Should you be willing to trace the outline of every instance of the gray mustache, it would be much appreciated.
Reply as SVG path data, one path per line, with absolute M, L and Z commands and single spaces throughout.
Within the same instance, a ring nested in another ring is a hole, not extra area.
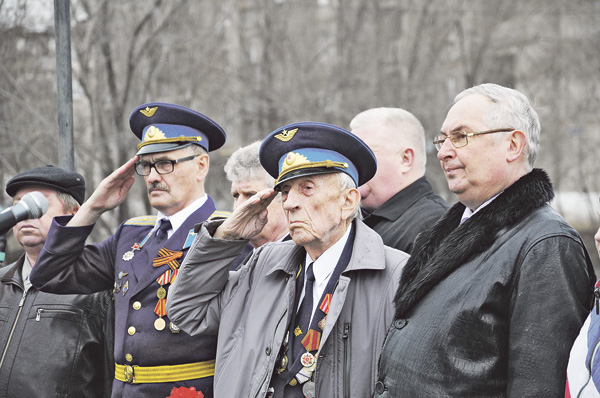
M 156 183 L 151 183 L 151 185 L 147 187 L 147 192 L 150 193 L 154 190 L 159 189 L 168 192 L 170 191 L 169 187 L 165 185 L 158 182 L 154 182 Z

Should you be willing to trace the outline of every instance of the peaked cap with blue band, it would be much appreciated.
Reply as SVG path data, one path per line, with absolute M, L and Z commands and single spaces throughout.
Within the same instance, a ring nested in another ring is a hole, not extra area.
M 343 172 L 349 175 L 353 179 L 357 186 L 363 185 L 373 177 L 377 168 L 376 158 L 370 148 L 360 139 L 345 129 L 330 124 L 314 122 L 300 122 L 287 125 L 272 132 L 263 140 L 259 152 L 260 162 L 267 172 L 276 179 L 274 188 L 278 190 L 283 182 L 299 177 L 337 172 Z
M 213 151 L 224 145 L 226 138 L 224 130 L 214 121 L 198 112 L 175 104 L 159 103 L 148 103 L 139 106 L 132 111 L 129 118 L 130 129 L 142 141 L 138 146 L 138 155 L 170 151 L 194 144 L 201 145 L 206 151 Z

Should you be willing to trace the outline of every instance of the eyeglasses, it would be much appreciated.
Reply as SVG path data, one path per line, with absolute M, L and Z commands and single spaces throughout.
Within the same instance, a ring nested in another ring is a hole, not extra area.
M 173 160 L 169 159 L 162 159 L 152 163 L 148 162 L 135 162 L 135 170 L 138 175 L 143 176 L 147 176 L 151 173 L 151 169 L 154 168 L 159 175 L 162 175 L 172 173 L 174 170 L 175 164 L 186 161 L 188 161 L 200 155 L 198 154 L 177 159 Z
M 440 151 L 446 139 L 450 139 L 451 142 L 454 147 L 457 148 L 463 147 L 468 145 L 468 137 L 472 137 L 474 136 L 494 133 L 514 131 L 514 129 L 510 128 L 505 128 L 501 129 L 497 129 L 485 131 L 477 132 L 467 133 L 463 131 L 458 131 L 454 132 L 449 135 L 442 134 L 434 137 L 433 142 L 437 150 Z

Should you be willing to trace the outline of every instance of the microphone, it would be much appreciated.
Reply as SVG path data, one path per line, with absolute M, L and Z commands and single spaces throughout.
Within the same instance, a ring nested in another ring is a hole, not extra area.
M 29 219 L 36 219 L 45 214 L 48 209 L 48 201 L 42 193 L 37 191 L 33 191 L 24 195 L 18 203 L 11 207 L 7 208 L 0 213 L 0 235 L 4 234 L 16 224 L 21 221 Z
M 0 237 L 0 267 L 2 266 L 5 260 L 6 256 L 6 252 L 7 238 L 6 234 L 1 234 Z

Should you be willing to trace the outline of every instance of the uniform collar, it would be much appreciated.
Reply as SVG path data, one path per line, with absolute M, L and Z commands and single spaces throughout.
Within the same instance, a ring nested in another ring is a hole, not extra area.
M 193 202 L 188 206 L 180 211 L 169 217 L 158 211 L 154 228 L 154 230 L 158 228 L 162 219 L 168 218 L 171 222 L 172 228 L 168 233 L 169 239 L 172 235 L 188 218 L 191 215 L 201 207 L 203 206 L 207 199 L 209 195 L 205 194 Z

